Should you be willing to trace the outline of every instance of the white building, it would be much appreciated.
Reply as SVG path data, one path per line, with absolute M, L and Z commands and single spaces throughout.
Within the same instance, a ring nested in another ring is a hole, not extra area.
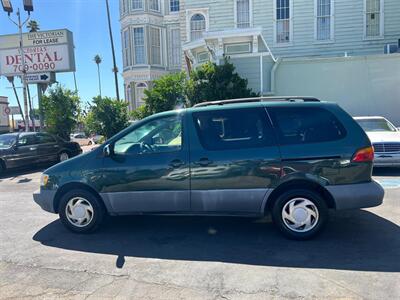
M 248 86 L 254 91 L 264 95 L 286 95 L 290 94 L 311 95 L 325 100 L 338 102 L 353 115 L 381 114 L 400 124 L 399 96 L 400 92 L 400 28 L 400 0 L 200 0 L 121 0 L 121 20 L 124 54 L 124 73 L 126 96 L 132 110 L 141 105 L 144 89 L 151 88 L 152 81 L 165 73 L 184 69 L 188 63 L 194 67 L 209 60 L 218 63 L 228 55 L 240 76 L 248 80 Z
M 181 49 L 180 12 L 180 0 L 120 0 L 121 26 L 123 57 L 123 73 L 125 92 L 125 97 L 128 101 L 130 110 L 135 109 L 143 103 L 144 90 L 151 87 L 152 81 L 169 72 L 174 71 L 179 71 L 181 67 L 182 53 Z

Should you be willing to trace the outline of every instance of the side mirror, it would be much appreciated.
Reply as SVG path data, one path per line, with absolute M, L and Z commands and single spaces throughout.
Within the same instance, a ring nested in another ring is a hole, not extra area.
M 114 145 L 112 144 L 108 144 L 106 145 L 105 145 L 103 149 L 103 153 L 104 157 L 110 157 L 114 155 Z

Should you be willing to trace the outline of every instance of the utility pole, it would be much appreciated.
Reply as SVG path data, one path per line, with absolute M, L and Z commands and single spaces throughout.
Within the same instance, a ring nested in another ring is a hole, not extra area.
M 17 26 L 19 30 L 19 49 L 21 58 L 22 66 L 22 71 L 19 67 L 18 71 L 22 72 L 23 93 L 24 101 L 24 113 L 25 127 L 25 131 L 29 132 L 29 118 L 28 105 L 27 88 L 26 75 L 27 69 L 24 52 L 23 45 L 23 38 L 22 29 L 24 25 L 28 22 L 30 18 L 30 14 L 33 10 L 32 0 L 24 0 L 23 2 L 24 6 L 24 10 L 28 12 L 28 17 L 22 24 L 21 19 L 21 14 L 19 8 L 17 10 L 18 23 L 13 21 L 10 16 L 13 11 L 12 5 L 10 0 L 0 0 L 4 11 L 8 13 L 9 20 Z
M 30 18 L 30 14 L 29 13 L 28 17 L 24 23 L 21 23 L 21 17 L 19 8 L 18 7 L 17 14 L 18 18 L 18 22 L 20 41 L 20 51 L 22 66 L 22 72 L 23 94 L 24 104 L 25 126 L 25 131 L 29 133 L 29 120 L 28 103 L 27 92 L 26 73 L 26 65 L 24 52 L 23 45 L 23 41 L 22 28 L 25 24 Z
M 106 0 L 106 5 L 108 21 L 109 32 L 111 45 L 112 50 L 113 64 L 113 70 L 115 79 L 116 93 L 117 100 L 120 101 L 119 91 L 118 78 L 118 69 L 116 65 L 115 51 L 114 47 L 112 31 L 111 24 L 110 12 L 109 8 L 109 4 L 108 0 Z

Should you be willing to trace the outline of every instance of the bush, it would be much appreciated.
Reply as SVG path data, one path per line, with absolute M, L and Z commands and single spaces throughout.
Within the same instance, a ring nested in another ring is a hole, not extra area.
M 44 115 L 44 119 L 46 126 L 48 132 L 58 136 L 66 140 L 70 140 L 70 135 L 73 129 L 76 126 L 78 117 L 80 113 L 80 100 L 76 93 L 61 86 L 57 85 L 56 87 L 49 90 L 48 95 L 44 95 L 42 98 L 42 103 Z
M 85 119 L 86 130 L 93 133 L 104 135 L 107 139 L 118 133 L 129 125 L 128 120 L 127 103 L 106 97 L 102 97 L 98 96 L 98 97 L 93 98 L 93 103 L 89 105 L 89 110 Z

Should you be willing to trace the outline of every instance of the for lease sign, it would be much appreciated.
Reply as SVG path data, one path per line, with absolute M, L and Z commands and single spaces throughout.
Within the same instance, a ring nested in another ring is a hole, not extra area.
M 26 65 L 25 67 L 27 74 L 49 72 L 64 72 L 75 71 L 74 49 L 72 32 L 65 29 L 60 30 L 42 31 L 23 34 L 23 53 Z M 13 76 L 22 75 L 23 70 L 22 55 L 19 46 L 19 35 L 2 35 L 0 38 L 0 75 L 9 76 Z
M 24 47 L 51 45 L 68 44 L 72 42 L 72 33 L 64 28 L 60 30 L 42 31 L 30 33 L 23 33 L 23 43 Z M 4 35 L 0 36 L 0 49 L 18 48 L 20 39 L 19 35 Z
M 71 66 L 71 59 L 68 45 L 53 45 L 51 46 L 46 46 L 28 47 L 24 48 L 25 67 L 26 73 L 53 72 L 64 72 L 73 70 L 73 66 Z M 0 75 L 11 76 L 19 75 L 23 72 L 22 56 L 19 49 L 0 50 Z

